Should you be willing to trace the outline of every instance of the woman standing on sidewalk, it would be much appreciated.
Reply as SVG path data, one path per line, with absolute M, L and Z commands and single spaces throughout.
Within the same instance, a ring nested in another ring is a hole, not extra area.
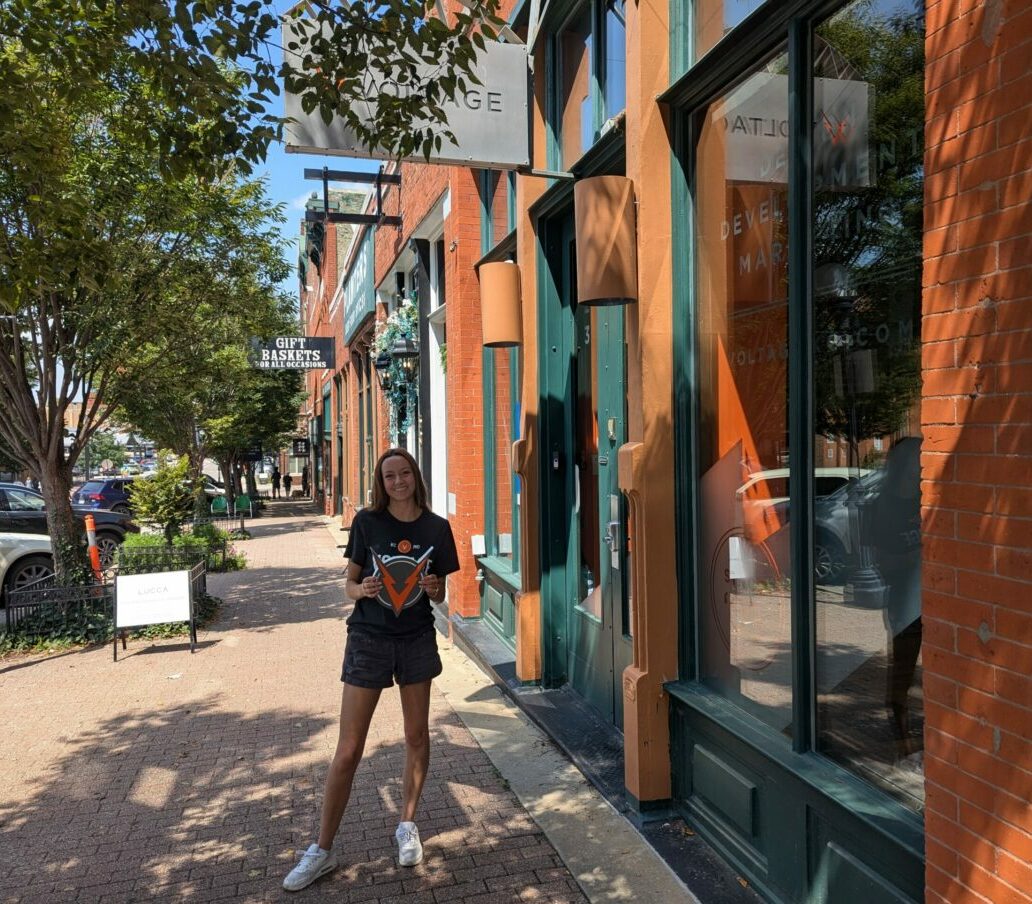
M 392 448 L 382 454 L 375 467 L 372 505 L 356 514 L 344 555 L 348 560 L 346 594 L 356 604 L 348 622 L 348 636 L 342 673 L 343 688 L 339 737 L 326 782 L 318 840 L 308 848 L 282 885 L 289 891 L 298 891 L 338 866 L 331 847 L 349 798 L 355 772 L 362 757 L 369 726 L 382 690 L 399 682 L 406 748 L 401 820 L 395 835 L 401 866 L 414 866 L 422 861 L 422 848 L 414 818 L 429 764 L 428 718 L 431 680 L 442 672 L 430 601 L 442 602 L 446 593 L 445 576 L 460 568 L 449 522 L 428 509 L 424 484 L 416 460 L 404 449 Z

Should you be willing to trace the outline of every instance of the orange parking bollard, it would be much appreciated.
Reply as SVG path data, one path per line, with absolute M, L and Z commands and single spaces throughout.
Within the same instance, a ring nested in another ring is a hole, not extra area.
M 101 566 L 99 550 L 96 543 L 96 537 L 95 520 L 92 514 L 87 514 L 84 519 L 87 533 L 88 546 L 88 550 L 91 567 L 98 582 L 103 582 L 103 574 Z

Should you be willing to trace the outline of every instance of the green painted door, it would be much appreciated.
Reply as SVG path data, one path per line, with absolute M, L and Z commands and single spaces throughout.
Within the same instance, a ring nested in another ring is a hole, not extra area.
M 622 727 L 622 671 L 630 661 L 630 642 L 627 636 L 628 616 L 625 593 L 627 567 L 625 509 L 618 485 L 617 452 L 626 434 L 624 308 L 576 306 L 576 251 L 571 220 L 564 232 L 564 298 L 560 311 L 572 322 L 570 382 L 566 418 L 569 426 L 571 474 L 567 475 L 573 486 L 570 539 L 567 552 L 569 596 L 567 609 L 568 655 L 567 670 L 572 686 L 609 720 Z

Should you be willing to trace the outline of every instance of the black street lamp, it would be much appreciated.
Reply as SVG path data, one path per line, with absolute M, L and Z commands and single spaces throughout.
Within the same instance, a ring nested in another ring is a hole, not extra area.
M 373 365 L 377 375 L 378 381 L 382 391 L 386 393 L 391 389 L 392 383 L 390 372 L 392 357 L 389 352 L 385 351 L 377 355 L 373 362 Z
M 405 374 L 407 382 L 413 383 L 418 369 L 419 359 L 419 345 L 414 339 L 407 337 L 400 337 L 395 342 L 391 350 L 391 357 L 399 362 Z

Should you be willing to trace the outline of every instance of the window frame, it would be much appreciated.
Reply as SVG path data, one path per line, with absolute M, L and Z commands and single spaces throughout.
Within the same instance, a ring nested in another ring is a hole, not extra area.
M 810 167 L 813 117 L 813 41 L 817 25 L 849 4 L 849 0 L 787 0 L 783 5 L 767 4 L 749 16 L 719 43 L 721 53 L 707 52 L 659 99 L 672 107 L 672 201 L 675 493 L 675 528 L 678 548 L 685 551 L 677 557 L 679 678 L 664 685 L 675 701 L 721 724 L 735 736 L 819 788 L 829 798 L 853 807 L 859 797 L 870 803 L 868 819 L 888 825 L 898 843 L 914 851 L 923 848 L 923 817 L 821 752 L 817 731 L 815 580 L 813 572 L 815 492 L 812 269 L 813 251 L 811 228 L 815 191 Z M 794 528 L 790 554 L 792 590 L 791 614 L 792 736 L 791 741 L 703 684 L 700 679 L 700 592 L 698 568 L 700 528 L 698 484 L 700 396 L 696 366 L 698 351 L 698 302 L 695 228 L 695 153 L 699 135 L 698 121 L 708 106 L 754 71 L 788 40 L 789 112 L 788 273 L 789 401 L 788 441 L 794 458 L 789 477 L 789 520 Z M 691 21 L 692 0 L 672 0 L 672 13 L 679 10 L 682 40 Z
M 497 396 L 495 379 L 494 358 L 499 350 L 484 346 L 482 350 L 482 374 L 484 469 L 484 537 L 487 563 L 493 572 L 514 590 L 520 590 L 519 558 L 522 539 L 519 522 L 519 507 L 516 503 L 519 481 L 515 471 L 511 471 L 512 517 L 511 529 L 512 543 L 511 555 L 499 557 L 496 514 L 497 510 L 496 435 L 495 429 Z M 504 171 L 481 170 L 478 177 L 481 253 L 487 255 L 507 241 L 516 227 L 515 192 L 515 174 Z M 514 347 L 507 350 L 509 356 L 510 444 L 517 438 L 519 429 L 518 415 L 520 408 L 520 348 Z M 494 241 L 494 194 L 505 190 L 507 203 L 506 221 L 510 234 Z
M 567 5 L 566 12 L 550 31 L 545 48 L 546 70 L 546 154 L 549 168 L 559 171 L 568 171 L 597 145 L 603 134 L 603 128 L 608 121 L 626 109 L 626 26 L 624 43 L 625 51 L 625 105 L 621 110 L 612 111 L 606 110 L 606 0 L 582 0 Z M 590 63 L 591 141 L 574 160 L 563 161 L 561 117 L 563 111 L 560 107 L 562 68 L 561 37 L 566 28 L 584 12 L 585 8 L 590 8 L 590 23 L 591 59 Z

